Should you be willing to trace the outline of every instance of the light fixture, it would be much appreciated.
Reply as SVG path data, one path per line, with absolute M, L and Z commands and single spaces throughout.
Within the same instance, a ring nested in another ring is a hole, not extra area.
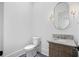
M 74 17 L 76 17 L 78 14 L 79 7 L 77 3 L 74 3 L 70 4 L 70 14 Z
M 78 21 L 79 13 L 79 4 L 77 3 L 71 3 L 70 6 L 70 14 L 73 18 L 73 20 L 75 20 L 78 25 L 79 23 L 79 19 Z
M 71 13 L 74 17 L 77 13 L 77 11 L 74 7 L 71 12 Z

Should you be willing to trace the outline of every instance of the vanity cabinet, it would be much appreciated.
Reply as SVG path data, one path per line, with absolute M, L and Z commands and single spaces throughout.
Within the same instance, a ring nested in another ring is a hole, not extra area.
M 76 57 L 78 55 L 77 51 L 75 47 L 65 45 L 52 42 L 49 42 L 49 56 L 52 57 Z

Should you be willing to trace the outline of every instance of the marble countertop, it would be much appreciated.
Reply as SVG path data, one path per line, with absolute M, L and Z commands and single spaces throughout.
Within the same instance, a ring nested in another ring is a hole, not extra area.
M 50 40 L 46 40 L 49 42 L 61 44 L 65 45 L 70 46 L 76 47 L 77 46 L 75 42 L 73 41 L 75 40 L 67 39 L 54 39 Z

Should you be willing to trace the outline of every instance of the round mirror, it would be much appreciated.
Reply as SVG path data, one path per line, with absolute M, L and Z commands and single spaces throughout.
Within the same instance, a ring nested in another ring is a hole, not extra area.
M 54 19 L 53 23 L 54 21 L 54 26 L 58 29 L 64 29 L 68 27 L 69 23 L 69 7 L 68 3 L 64 2 L 60 2 L 55 6 L 54 11 Z

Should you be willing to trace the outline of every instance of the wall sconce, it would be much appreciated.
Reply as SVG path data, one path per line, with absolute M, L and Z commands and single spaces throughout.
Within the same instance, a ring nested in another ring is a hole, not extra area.
M 77 3 L 73 3 L 71 4 L 70 5 L 70 14 L 74 17 L 76 17 L 78 15 L 79 5 L 75 4 Z
M 79 13 L 78 15 L 79 11 L 79 4 L 77 3 L 73 3 L 71 4 L 70 5 L 70 14 L 73 18 L 73 21 L 75 18 L 76 23 L 79 24 L 79 19 L 78 21 Z
M 51 23 L 54 19 L 53 11 L 51 11 L 48 17 L 48 19 Z
M 76 16 L 77 12 L 77 10 L 73 8 L 71 12 L 71 15 Z

